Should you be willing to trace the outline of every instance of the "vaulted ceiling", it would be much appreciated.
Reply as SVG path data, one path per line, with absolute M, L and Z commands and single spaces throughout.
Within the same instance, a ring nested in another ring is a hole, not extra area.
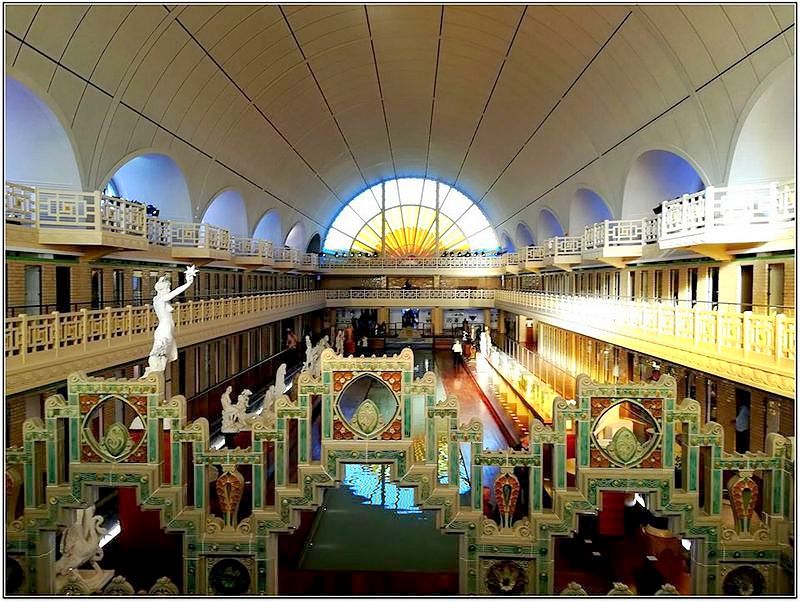
M 739 119 L 754 91 L 775 68 L 794 55 L 794 7 L 790 5 L 487 6 L 473 5 L 111 5 L 6 5 L 6 70 L 46 98 L 71 131 L 85 187 L 100 187 L 127 156 L 153 149 L 171 154 L 185 171 L 197 216 L 215 193 L 229 185 L 243 190 L 251 227 L 269 207 L 279 207 L 286 223 L 295 218 L 306 220 L 309 234 L 327 227 L 344 201 L 379 180 L 399 176 L 429 176 L 454 184 L 482 204 L 491 223 L 512 232 L 515 223 L 547 205 L 566 220 L 565 201 L 580 184 L 595 189 L 618 215 L 626 169 L 642 148 L 674 148 L 692 160 L 708 183 L 724 183 Z

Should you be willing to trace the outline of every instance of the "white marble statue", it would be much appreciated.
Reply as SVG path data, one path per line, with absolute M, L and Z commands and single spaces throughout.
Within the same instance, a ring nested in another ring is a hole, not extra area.
M 344 352 L 344 333 L 340 328 L 337 332 L 335 340 L 335 350 L 337 355 L 343 356 Z
M 481 353 L 487 357 L 491 354 L 492 343 L 489 328 L 484 326 L 484 330 L 481 332 L 480 339 L 480 349 Z
M 222 407 L 222 420 L 221 433 L 238 433 L 239 429 L 237 426 L 237 411 L 231 399 L 232 386 L 228 386 L 220 399 Z
M 310 335 L 306 335 L 305 339 L 306 345 L 306 360 L 303 366 L 303 371 L 310 371 L 313 363 L 314 346 L 312 346 Z
M 277 368 L 274 386 L 276 391 L 276 396 L 280 396 L 285 392 L 286 388 L 286 378 L 287 366 L 284 362 Z
M 153 308 L 158 319 L 158 324 L 154 333 L 154 343 L 149 355 L 148 366 L 145 371 L 143 377 L 147 377 L 150 372 L 164 372 L 169 362 L 176 360 L 178 356 L 177 345 L 175 339 L 175 327 L 172 315 L 173 309 L 169 301 L 186 290 L 192 284 L 198 269 L 193 265 L 186 268 L 186 282 L 170 291 L 170 282 L 168 276 L 161 276 L 155 286 L 156 293 L 153 299 Z
M 55 564 L 56 576 L 56 591 L 60 590 L 74 570 L 92 592 L 99 592 L 114 575 L 114 570 L 102 570 L 97 562 L 103 558 L 103 551 L 100 545 L 101 538 L 107 533 L 107 529 L 100 526 L 104 520 L 102 516 L 94 516 L 94 505 L 84 509 L 76 510 L 76 521 L 66 529 L 61 540 L 60 551 L 62 555 Z M 94 570 L 79 570 L 86 562 L 91 563 Z
M 325 335 L 322 339 L 320 343 L 320 350 L 323 350 L 331 347 L 330 342 L 329 336 Z

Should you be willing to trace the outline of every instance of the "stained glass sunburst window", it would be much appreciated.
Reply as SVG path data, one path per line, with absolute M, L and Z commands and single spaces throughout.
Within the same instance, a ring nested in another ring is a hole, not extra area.
M 399 178 L 377 184 L 365 190 L 354 198 L 343 208 L 330 227 L 323 247 L 326 252 L 354 252 L 377 253 L 403 257 L 410 256 L 423 257 L 449 251 L 496 251 L 499 246 L 498 240 L 486 217 L 475 203 L 456 188 L 435 180 L 418 178 Z

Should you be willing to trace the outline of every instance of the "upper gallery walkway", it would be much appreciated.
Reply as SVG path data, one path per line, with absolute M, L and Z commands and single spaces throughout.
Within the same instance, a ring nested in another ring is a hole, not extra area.
M 175 303 L 173 316 L 178 344 L 182 347 L 322 308 L 408 306 L 436 308 L 494 307 L 614 344 L 788 397 L 795 396 L 795 315 L 741 311 L 737 307 L 721 304 L 717 310 L 668 302 L 652 302 L 507 290 L 420 289 L 371 289 L 367 290 L 321 290 L 278 293 Z M 89 372 L 141 359 L 148 354 L 157 320 L 149 305 L 29 316 L 24 314 L 5 320 L 6 393 L 14 393 L 64 379 L 76 369 Z
M 87 260 L 115 253 L 132 253 L 139 258 L 204 263 L 256 269 L 306 271 L 332 275 L 407 275 L 490 276 L 603 265 L 623 266 L 629 262 L 658 259 L 676 248 L 722 261 L 737 253 L 794 248 L 794 227 L 796 219 L 795 181 L 710 188 L 660 203 L 657 216 L 633 219 L 606 220 L 585 226 L 582 236 L 555 236 L 510 253 L 446 253 L 432 257 L 394 257 L 354 253 L 321 256 L 287 248 L 274 248 L 271 241 L 233 235 L 226 229 L 205 223 L 167 221 L 146 214 L 146 205 L 96 192 L 56 190 L 5 182 L 6 248 L 74 253 Z

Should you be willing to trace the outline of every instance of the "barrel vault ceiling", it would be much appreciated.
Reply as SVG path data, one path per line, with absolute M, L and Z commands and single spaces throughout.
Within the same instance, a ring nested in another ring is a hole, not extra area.
M 344 201 L 371 184 L 395 176 L 431 176 L 453 184 L 481 203 L 492 225 L 509 229 L 545 201 L 562 219 L 567 213 L 561 206 L 577 184 L 588 182 L 618 208 L 625 169 L 638 149 L 664 144 L 687 149 L 712 181 L 723 181 L 737 119 L 753 90 L 775 67 L 794 55 L 794 7 L 790 5 L 487 6 L 469 5 L 70 5 L 6 5 L 6 71 L 48 97 L 72 133 L 85 186 L 100 187 L 124 158 L 143 149 L 163 149 L 176 158 L 186 174 L 197 213 L 225 185 L 243 189 L 251 224 L 271 205 L 308 221 L 309 232 L 327 227 Z

